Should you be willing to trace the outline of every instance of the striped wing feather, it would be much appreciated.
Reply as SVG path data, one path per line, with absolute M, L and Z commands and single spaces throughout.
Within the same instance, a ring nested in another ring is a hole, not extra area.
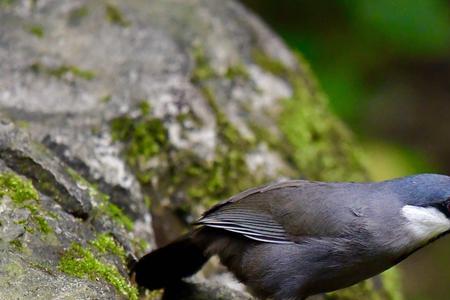
M 195 224 L 221 229 L 240 234 L 251 239 L 262 242 L 283 244 L 286 243 L 293 243 L 288 237 L 286 232 L 282 225 L 272 218 L 271 214 L 266 210 L 260 208 L 265 205 L 253 205 L 256 203 L 246 203 L 245 199 L 252 196 L 254 197 L 266 192 L 285 187 L 296 187 L 304 182 L 297 180 L 295 181 L 289 181 L 253 189 L 247 190 L 229 199 L 218 204 L 205 213 Z M 262 200 L 267 202 L 267 198 Z

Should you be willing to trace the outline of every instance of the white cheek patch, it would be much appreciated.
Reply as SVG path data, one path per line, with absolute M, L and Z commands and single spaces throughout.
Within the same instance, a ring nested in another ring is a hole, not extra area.
M 416 239 L 422 242 L 427 241 L 449 230 L 450 230 L 450 220 L 441 212 L 437 209 L 433 207 L 420 207 L 407 205 L 402 208 L 402 213 L 404 217 L 408 220 L 406 226 L 407 228 L 414 237 Z

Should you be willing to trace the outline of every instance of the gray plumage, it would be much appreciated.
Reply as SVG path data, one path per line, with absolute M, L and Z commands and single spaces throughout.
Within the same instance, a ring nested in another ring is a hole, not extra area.
M 327 183 L 298 180 L 288 181 L 248 190 L 216 205 L 209 210 L 194 224 L 200 226 L 187 237 L 199 248 L 206 261 L 211 256 L 217 254 L 223 263 L 256 295 L 262 298 L 287 299 L 303 299 L 310 295 L 331 291 L 349 286 L 379 273 L 392 266 L 450 229 L 440 215 L 449 218 L 450 178 L 446 176 L 428 174 L 376 183 Z M 151 252 L 136 269 L 137 281 L 145 286 L 151 286 L 146 279 L 152 256 Z M 429 223 L 422 224 L 419 218 L 429 218 L 434 223 L 434 214 L 437 218 L 436 225 L 430 225 L 430 234 L 426 233 Z M 411 206 L 411 221 L 404 211 L 405 206 Z M 199 263 L 188 275 L 204 264 L 200 258 Z

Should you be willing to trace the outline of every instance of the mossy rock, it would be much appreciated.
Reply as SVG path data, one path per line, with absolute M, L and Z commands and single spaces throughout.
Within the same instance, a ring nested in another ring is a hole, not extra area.
M 287 178 L 348 181 L 366 180 L 367 176 L 351 133 L 329 110 L 327 100 L 301 56 L 294 54 L 256 17 L 236 1 L 204 0 L 108 1 L 88 0 L 75 3 L 68 1 L 35 2 L 24 6 L 21 1 L 10 1 L 0 4 L 0 61 L 0 117 L 0 137 L 0 204 L 9 213 L 2 215 L 2 222 L 7 228 L 0 267 L 8 270 L 0 278 L 0 294 L 18 298 L 30 297 L 29 286 L 36 287 L 44 296 L 92 299 L 137 298 L 137 291 L 128 278 L 129 267 L 135 258 L 152 248 L 169 241 L 188 229 L 188 224 L 208 206 L 252 186 Z M 326 296 L 330 299 L 400 299 L 394 276 L 384 276 Z M 222 280 L 219 286 L 209 278 L 196 287 L 187 288 L 188 297 L 200 299 L 242 299 L 243 293 L 228 291 L 229 280 Z M 14 294 L 2 283 L 16 276 Z M 49 281 L 50 285 L 31 285 L 31 276 L 38 278 L 37 283 Z M 159 293 L 145 296 L 157 298 Z

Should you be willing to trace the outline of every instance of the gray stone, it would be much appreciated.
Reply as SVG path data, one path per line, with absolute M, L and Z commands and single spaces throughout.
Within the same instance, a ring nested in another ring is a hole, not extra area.
M 112 299 L 128 297 L 136 300 L 136 290 L 131 287 L 128 277 L 128 265 L 145 252 L 178 236 L 208 205 L 250 186 L 287 177 L 315 174 L 315 170 L 360 176 L 361 169 L 354 159 L 348 135 L 330 114 L 305 65 L 299 65 L 295 56 L 260 20 L 235 1 L 205 0 L 102 1 L 98 0 L 16 0 L 0 2 L 0 174 L 4 186 L 0 186 L 0 296 L 7 299 Z M 213 281 L 208 273 L 225 273 L 213 262 L 205 271 L 203 280 L 178 291 L 187 299 L 248 299 L 249 295 L 231 288 L 237 285 L 230 280 Z M 308 112 L 298 118 L 301 130 L 299 135 L 309 140 L 304 149 L 296 150 L 279 125 L 284 103 L 298 100 L 320 117 L 319 125 L 310 124 Z M 38 194 L 21 202 L 14 199 L 8 180 L 32 183 Z M 274 70 L 258 61 L 255 55 L 260 54 L 273 65 Z M 302 151 L 306 158 L 298 159 L 295 151 Z

